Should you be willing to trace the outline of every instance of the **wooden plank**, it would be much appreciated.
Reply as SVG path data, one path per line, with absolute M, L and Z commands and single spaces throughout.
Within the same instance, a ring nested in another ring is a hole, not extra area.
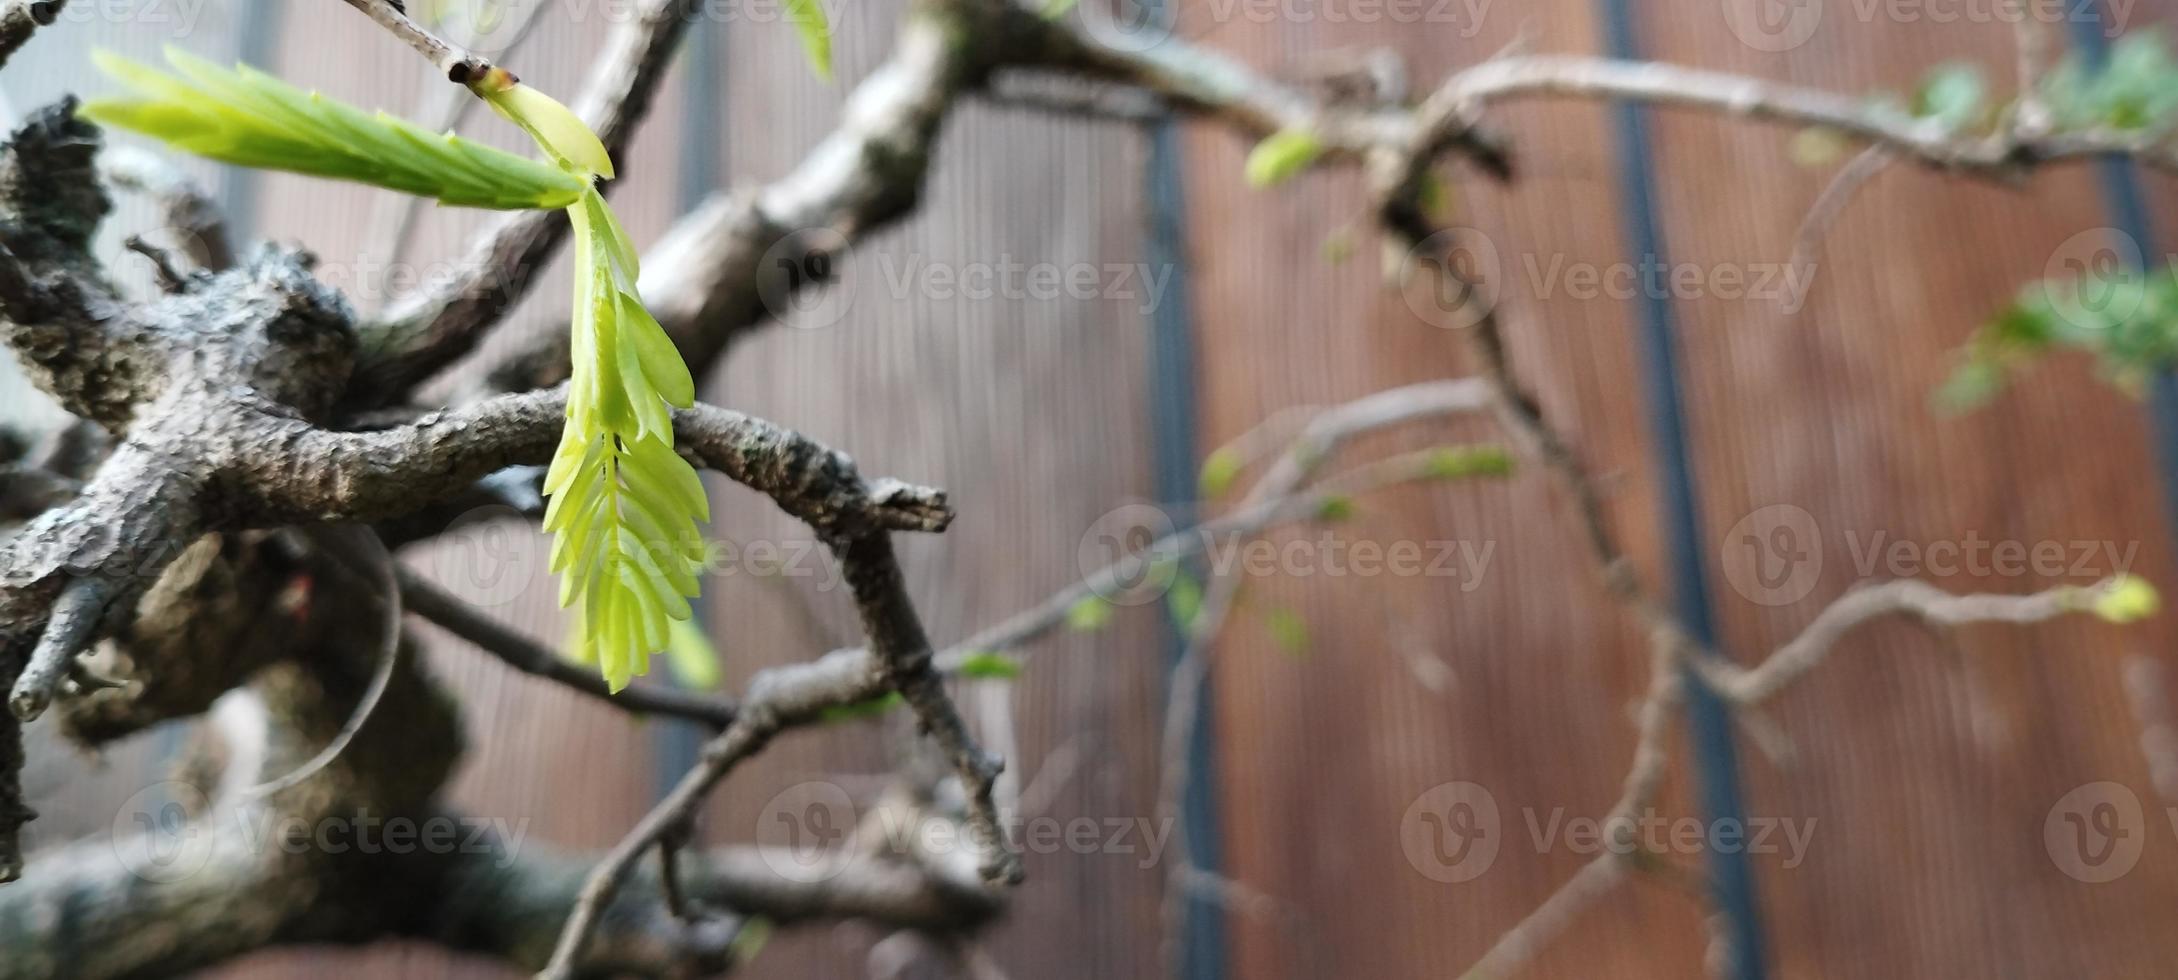
M 1690 425 L 1711 549 L 1725 567 L 1715 595 L 1726 648 L 1744 657 L 1790 639 L 1824 604 L 1858 581 L 1921 575 L 1951 590 L 2020 593 L 2113 572 L 2110 558 L 2040 570 L 1944 561 L 1946 545 L 2139 549 L 2132 571 L 2169 582 L 2172 554 L 2140 405 L 2091 380 L 2078 361 L 2044 367 L 1987 409 L 1955 420 L 1934 416 L 1928 401 L 1970 328 L 2052 261 L 2070 235 L 2106 224 L 2089 169 L 2052 172 L 2017 190 L 1951 181 L 1905 166 L 1869 185 L 1830 234 L 1804 311 L 1789 317 L 1777 302 L 1688 296 L 1677 303 Z M 1747 761 L 1753 813 L 1808 822 L 1817 828 L 1804 864 L 1790 868 L 1781 854 L 1756 858 L 1778 975 L 2141 975 L 2168 961 L 2171 940 L 2153 913 L 2176 889 L 2172 849 L 2151 847 L 2136 871 L 2106 885 L 2075 881 L 2042 833 L 2067 791 L 2103 779 L 2148 788 L 2122 681 L 2124 660 L 2169 646 L 2169 619 L 2124 630 L 2078 620 L 2029 629 L 1977 629 L 1942 638 L 1895 623 L 1865 629 L 1774 708 L 1773 719 L 1796 747 L 1790 761 Z M 1660 205 L 1673 262 L 1708 271 L 1783 262 L 1801 215 L 1827 178 L 1789 163 L 1784 132 L 1665 114 L 1656 125 Z M 1826 5 L 1831 13 L 1802 45 L 1774 53 L 1740 42 L 1723 18 L 1641 13 L 1649 56 L 1840 89 L 1908 91 L 1928 65 L 1970 59 L 2008 90 L 2013 36 L 2005 23 L 1895 18 L 1881 6 Z M 1739 548 L 1779 545 L 1777 527 L 1797 528 L 1804 543 L 1762 556 L 1800 572 L 1782 591 L 1764 591 Z M 1856 552 L 1898 541 L 1936 562 L 1856 561 Z
M 1633 736 L 1626 709 L 1642 686 L 1647 660 L 1637 635 L 1603 594 L 1563 502 L 1542 472 L 1508 482 L 1433 486 L 1360 502 L 1360 517 L 1334 532 L 1340 540 L 1457 542 L 1494 550 L 1480 578 L 1286 576 L 1248 581 L 1256 614 L 1243 614 L 1219 650 L 1221 776 L 1230 874 L 1281 904 L 1282 915 L 1235 916 L 1236 976 L 1451 976 L 1464 969 L 1588 858 L 1564 846 L 1537 847 L 1527 822 L 1601 816 L 1617 795 Z M 1281 408 L 1349 399 L 1383 387 L 1469 373 L 1458 337 L 1426 320 L 1427 302 L 1385 291 L 1358 178 L 1349 171 L 1308 176 L 1270 193 L 1246 190 L 1238 179 L 1244 144 L 1208 130 L 1189 141 L 1193 243 L 1199 266 L 1205 444 L 1230 438 Z M 1500 120 L 1524 151 L 1522 181 L 1504 190 L 1462 175 L 1458 216 L 1494 249 L 1515 357 L 1610 489 L 1613 515 L 1636 556 L 1654 557 L 1653 498 L 1624 308 L 1608 300 L 1526 290 L 1530 263 L 1609 260 L 1620 242 L 1604 114 L 1593 106 L 1518 106 Z M 1385 46 L 1405 56 L 1418 88 L 1489 55 L 1532 26 L 1538 51 L 1594 51 L 1596 34 L 1588 3 L 1552 3 L 1474 23 L 1261 23 L 1240 17 L 1191 23 L 1187 33 L 1287 78 L 1308 71 L 1311 52 Z M 1676 894 L 1637 885 L 1577 922 L 1579 939 L 1547 948 L 1537 975 L 1693 975 L 1703 946 L 1698 910 Z M 1401 845 L 1406 825 L 1445 815 L 1444 783 L 1478 784 L 1493 801 L 1499 852 L 1471 881 L 1435 881 L 1450 868 L 1428 853 L 1413 861 Z M 1272 604 L 1304 609 L 1316 647 L 1301 661 L 1281 655 L 1258 620 Z M 1479 422 L 1401 437 L 1401 446 L 1498 437 L 1494 426 Z M 1345 228 L 1361 243 L 1355 261 L 1333 267 L 1318 245 Z

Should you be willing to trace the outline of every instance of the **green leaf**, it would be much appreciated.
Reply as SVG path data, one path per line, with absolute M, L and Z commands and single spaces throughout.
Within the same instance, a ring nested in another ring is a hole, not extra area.
M 1277 132 L 1258 143 L 1249 154 L 1244 167 L 1245 181 L 1253 188 L 1266 188 L 1284 182 L 1308 167 L 1322 152 L 1321 143 L 1315 135 L 1304 130 L 1289 129 Z
M 1430 451 L 1426 464 L 1428 475 L 1433 479 L 1457 479 L 1481 476 L 1510 476 L 1515 466 L 1511 455 L 1501 447 L 1492 445 L 1440 447 Z
M 668 664 L 675 678 L 682 687 L 692 690 L 708 691 L 717 689 L 722 681 L 721 660 L 719 653 L 701 627 L 691 618 L 672 620 L 669 627 L 667 648 Z
M 1287 607 L 1274 607 L 1265 614 L 1265 624 L 1273 639 L 1286 654 L 1296 657 L 1305 656 L 1310 646 L 1310 635 L 1306 620 L 1297 612 Z
M 1795 165 L 1806 168 L 1817 168 L 1830 165 L 1841 159 L 1850 145 L 1844 136 L 1836 130 L 1825 127 L 1807 127 L 1796 132 L 1788 144 L 1788 157 Z
M 1317 506 L 1316 519 L 1323 522 L 1332 523 L 1342 522 L 1350 519 L 1356 514 L 1356 505 L 1352 498 L 1344 495 L 1331 495 L 1324 498 Z
M 1002 653 L 990 651 L 975 651 L 963 658 L 956 672 L 961 676 L 974 679 L 1003 680 L 1013 680 L 1020 676 L 1023 667 L 1019 661 Z
M 472 92 L 485 101 L 496 113 L 514 123 L 565 168 L 610 179 L 616 176 L 608 152 L 593 130 L 566 106 L 545 93 L 519 82 L 510 72 L 496 66 L 482 76 L 467 83 Z
M 1080 600 L 1068 609 L 1066 616 L 1066 627 L 1073 632 L 1094 632 L 1102 629 L 1111 621 L 1114 611 L 1110 603 L 1099 596 L 1089 596 Z
M 1354 239 L 1349 229 L 1342 228 L 1327 235 L 1322 244 L 1323 259 L 1331 265 L 1341 265 L 1352 257 L 1354 250 Z
M 1960 352 L 1960 366 L 1937 392 L 1936 403 L 1940 410 L 1957 411 L 1978 406 L 1999 391 L 2010 374 L 2046 352 L 2063 348 L 2094 354 L 2101 377 L 2134 395 L 2156 372 L 2178 366 L 2178 270 L 2168 263 L 2144 272 L 2116 260 L 2085 265 L 2076 279 L 2035 281 L 2023 288 L 2013 302 L 1976 330 Z
M 692 395 L 685 366 L 635 296 L 634 281 L 639 272 L 632 244 L 599 193 L 591 187 L 568 209 L 574 232 L 575 265 L 568 420 L 545 484 L 550 499 L 543 526 L 554 535 L 552 569 L 561 575 L 560 603 L 580 608 L 582 659 L 598 664 L 613 691 L 647 670 L 650 654 L 663 649 L 680 669 L 687 639 L 672 624 L 689 618 L 706 552 L 697 525 L 708 518 L 708 503 L 695 469 L 674 451 L 669 408 L 686 404 Z M 708 657 L 715 684 L 716 652 Z
M 1957 132 L 1975 123 L 1982 115 L 1986 86 L 1980 70 L 1971 64 L 1952 62 L 1936 66 L 1925 76 L 1916 92 L 1912 109 L 1916 117 L 1937 120 L 1946 131 Z
M 826 81 L 833 78 L 832 37 L 826 13 L 820 0 L 786 0 L 786 13 L 799 35 L 804 51 L 816 73 Z
M 1448 184 L 1437 174 L 1433 172 L 1422 175 L 1417 203 L 1424 215 L 1441 223 L 1451 216 L 1453 197 Z
M 2006 380 L 2006 373 L 2000 365 L 1984 360 L 1969 360 L 1960 364 L 1937 390 L 1934 396 L 1935 407 L 1939 413 L 1950 415 L 1961 414 L 1980 407 L 1995 397 L 2002 389 Z
M 905 698 L 896 691 L 866 701 L 829 708 L 822 711 L 819 716 L 821 720 L 828 723 L 875 719 L 905 704 Z
M 1040 12 L 1042 17 L 1048 20 L 1057 20 L 1069 13 L 1078 5 L 1078 0 L 1046 0 Z
M 1210 499 L 1222 496 L 1230 487 L 1242 468 L 1243 462 L 1238 452 L 1229 446 L 1214 450 L 1203 462 L 1198 480 L 1200 493 L 1203 498 Z
M 1203 601 L 1203 586 L 1197 578 L 1182 569 L 1178 569 L 1166 597 L 1169 611 L 1175 623 L 1183 631 L 1191 629 L 1200 612 Z
M 383 113 L 371 114 L 312 92 L 306 92 L 243 65 L 231 71 L 170 48 L 166 60 L 182 74 L 176 75 L 102 51 L 92 54 L 98 67 L 133 90 L 134 96 L 87 101 L 79 111 L 83 117 L 107 126 L 134 131 L 192 153 L 233 164 L 357 182 L 431 198 L 448 205 L 508 210 L 564 207 L 578 200 L 586 186 L 583 179 L 560 168 L 447 134 L 437 135 Z
M 728 945 L 728 962 L 733 966 L 738 967 L 749 963 L 768 943 L 774 931 L 774 925 L 770 918 L 762 916 L 752 916 L 745 920 Z
M 2159 596 L 2152 584 L 2141 578 L 2129 575 L 2120 575 L 2108 584 L 2090 606 L 2091 611 L 2098 617 L 2115 624 L 2128 624 L 2154 615 L 2160 607 Z

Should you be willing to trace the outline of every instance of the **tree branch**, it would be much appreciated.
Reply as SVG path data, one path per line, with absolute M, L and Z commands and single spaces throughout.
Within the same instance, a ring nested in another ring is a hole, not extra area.
M 426 58 L 450 83 L 465 84 L 488 73 L 494 67 L 490 61 L 446 40 L 408 17 L 404 4 L 398 0 L 343 0 L 350 6 L 363 13 Z
M 4 65 L 21 46 L 28 42 L 39 28 L 51 25 L 58 17 L 68 0 L 8 0 L 6 8 L 0 11 L 0 67 Z

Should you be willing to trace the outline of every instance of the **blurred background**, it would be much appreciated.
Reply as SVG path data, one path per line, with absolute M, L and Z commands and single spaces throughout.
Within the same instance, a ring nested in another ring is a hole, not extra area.
M 1930 408 L 1968 333 L 2026 282 L 2127 242 L 2155 262 L 2178 236 L 2170 179 L 2090 164 L 2051 169 L 2014 188 L 1896 165 L 1860 191 L 1790 288 L 1796 229 L 1837 166 L 1794 159 L 1792 131 L 1705 114 L 1622 114 L 1603 104 L 1526 100 L 1492 112 L 1520 154 L 1514 184 L 1458 173 L 1452 206 L 1494 274 L 1516 360 L 1602 481 L 1613 520 L 1647 576 L 1730 657 L 1763 657 L 1856 582 L 1917 576 L 1949 590 L 2021 593 L 2128 571 L 2171 589 L 2178 454 L 2155 451 L 2178 417 L 2100 382 L 2084 359 L 2054 358 L 1982 409 L 1953 418 Z M 1198 888 L 1179 930 L 1163 927 L 1170 856 L 1156 854 L 1163 692 L 1179 639 L 1166 602 L 1125 605 L 1033 648 L 1016 680 L 966 682 L 961 703 L 1050 826 L 1095 825 L 1100 843 L 1029 848 L 1028 877 L 984 948 L 1016 978 L 1456 976 L 1595 855 L 1567 821 L 1601 818 L 1620 792 L 1648 661 L 1641 632 L 1599 587 L 1569 508 L 1540 471 L 1505 480 L 1434 483 L 1367 495 L 1343 522 L 1274 532 L 1276 542 L 1407 541 L 1454 556 L 1450 575 L 1253 575 L 1215 653 L 1185 811 L 1200 864 L 1234 888 Z M 1202 458 L 1261 424 L 1389 387 L 1472 373 L 1456 339 L 1412 296 L 1388 289 L 1359 174 L 1329 166 L 1264 191 L 1240 180 L 1247 144 L 1221 127 L 1069 119 L 971 99 L 950 119 L 920 212 L 841 258 L 839 284 L 729 352 L 703 397 L 782 422 L 853 454 L 864 470 L 948 488 L 961 516 L 946 534 L 901 539 L 913 592 L 941 646 L 1041 601 L 1100 563 L 1113 511 L 1148 503 L 1181 524 L 1220 506 L 1195 500 Z M 2123 629 L 2088 619 L 1940 632 L 1898 620 L 1865 628 L 1753 723 L 1708 740 L 1680 738 L 1659 817 L 1772 827 L 1769 847 L 1674 856 L 1742 871 L 1752 888 L 1724 912 L 1759 929 L 1763 972 L 1776 976 L 2163 976 L 2178 953 L 2178 720 L 2169 615 Z M 1514 0 L 1169 0 L 1175 33 L 1289 80 L 1321 78 L 1380 48 L 1402 59 L 1417 91 L 1524 38 L 1531 51 L 1665 59 L 1850 93 L 1909 92 L 1934 64 L 1961 60 L 2008 79 L 2014 32 L 1988 2 Z M 623 167 L 614 206 L 642 245 L 711 196 L 781 177 L 837 122 L 843 96 L 891 50 L 901 0 L 831 3 L 838 80 L 814 78 L 774 5 L 720 3 L 696 26 Z M 434 667 L 464 695 L 471 745 L 451 800 L 559 847 L 609 847 L 693 761 L 695 734 L 636 722 L 430 633 Z M 77 0 L 0 78 L 9 120 L 65 94 L 107 91 L 85 56 L 98 46 L 147 60 L 168 44 L 434 125 L 450 106 L 417 56 L 343 5 L 321 0 Z M 239 237 L 301 243 L 364 311 L 451 269 L 482 213 L 425 207 L 408 230 L 395 194 L 177 159 L 216 191 Z M 858 642 L 850 604 L 799 526 L 737 487 L 717 485 L 713 533 L 744 555 L 708 584 L 702 615 L 733 691 L 756 669 Z M 1538 952 L 1530 976 L 1685 977 L 1704 970 L 1709 908 L 1689 889 L 1637 880 L 1608 894 Z M 724 783 L 703 823 L 706 840 L 782 842 L 778 800 L 815 782 L 860 803 L 882 786 L 904 733 L 883 721 L 842 723 L 786 739 Z M 29 774 L 35 846 L 105 833 L 162 780 L 184 734 L 165 730 L 87 760 L 36 726 Z M 604 0 L 451 0 L 442 22 L 546 92 L 571 95 L 621 5 Z M 540 539 L 480 517 L 403 559 L 539 639 L 563 635 Z M 418 946 L 261 953 L 218 976 L 509 977 L 507 968 Z M 861 976 L 882 933 L 852 925 L 782 932 L 750 967 L 759 976 Z M 2066 0 L 2057 14 L 2075 47 L 2178 21 L 2178 2 Z M 1495 850 L 1478 864 L 1410 844 L 1456 798 Z M 1480 418 L 1372 438 L 1354 456 L 1501 436 Z M 118 238 L 159 224 L 150 204 L 126 198 L 105 231 L 116 269 L 150 282 Z M 1585 288 L 1584 272 L 1697 269 L 1664 290 Z M 563 328 L 564 290 L 540 288 L 503 335 Z M 1006 266 L 1080 272 L 1086 291 L 1007 288 Z M 17 425 L 55 418 L 11 372 L 2 404 Z M 462 132 L 522 150 L 514 128 L 475 112 Z M 963 270 L 1002 270 L 989 292 L 949 285 Z

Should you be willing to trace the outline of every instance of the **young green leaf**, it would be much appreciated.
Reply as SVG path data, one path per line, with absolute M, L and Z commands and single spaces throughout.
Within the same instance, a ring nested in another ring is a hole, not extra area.
M 1248 185 L 1254 188 L 1266 188 L 1283 182 L 1307 168 L 1322 153 L 1322 145 L 1315 135 L 1304 130 L 1289 129 L 1277 132 L 1258 143 L 1249 154 L 1244 166 L 1244 176 Z
M 1191 574 L 1182 569 L 1177 572 L 1166 595 L 1168 610 L 1177 626 L 1184 631 L 1190 629 L 1200 613 L 1204 598 L 1203 584 Z
M 519 126 L 542 148 L 568 169 L 612 179 L 615 175 L 609 155 L 599 138 L 574 112 L 549 95 L 521 83 L 504 68 L 494 67 L 481 76 L 468 82 L 468 87 L 498 114 Z
M 1016 659 L 994 651 L 976 651 L 964 657 L 958 667 L 957 672 L 960 676 L 973 679 L 1010 680 L 1018 678 L 1022 670 L 1021 663 Z
M 671 621 L 668 628 L 668 664 L 677 682 L 684 688 L 700 691 L 716 690 L 722 681 L 719 653 L 701 627 L 692 618 Z
M 1970 64 L 1955 61 L 1935 66 L 1925 77 L 1915 95 L 1912 111 L 1916 117 L 1934 119 L 1947 131 L 1957 132 L 1968 127 L 1979 119 L 1982 113 L 1986 87 L 1980 69 Z
M 1298 612 L 1286 607 L 1274 607 L 1265 614 L 1265 624 L 1275 642 L 1284 653 L 1296 657 L 1306 656 L 1310 645 L 1310 634 L 1306 621 Z
M 830 80 L 833 76 L 831 27 L 820 0 L 786 0 L 785 6 L 787 17 L 792 23 L 800 38 L 804 51 L 816 73 L 823 79 Z
M 865 701 L 823 709 L 819 714 L 821 720 L 830 723 L 875 719 L 906 703 L 904 698 L 899 692 L 895 691 Z
M 1201 467 L 1198 483 L 1201 496 L 1207 500 L 1222 496 L 1230 487 L 1239 474 L 1244 464 L 1240 454 L 1230 447 L 1221 447 L 1206 457 Z
M 670 409 L 693 404 L 693 386 L 687 368 L 655 319 L 644 310 L 634 289 L 639 272 L 633 246 L 594 187 L 568 209 L 573 227 L 576 268 L 571 345 L 573 367 L 565 430 L 544 486 L 550 498 L 543 526 L 555 535 L 551 569 L 562 575 L 561 604 L 582 606 L 584 659 L 597 662 L 614 691 L 647 670 L 649 654 L 668 647 L 672 623 L 691 616 L 687 600 L 698 595 L 697 573 L 708 554 L 696 525 L 708 518 L 707 501 L 695 470 L 674 451 Z
M 1456 479 L 1480 476 L 1509 476 L 1514 470 L 1513 458 L 1502 447 L 1490 445 L 1473 446 L 1447 446 L 1434 449 L 1429 454 L 1426 465 L 1429 476 L 1434 479 Z
M 2129 575 L 2121 575 L 2111 582 L 2093 602 L 2090 608 L 2095 615 L 2114 624 L 2128 624 L 2151 616 L 2159 610 L 2160 600 L 2155 588 L 2144 579 Z
M 1101 597 L 1091 596 L 1079 601 L 1069 608 L 1066 617 L 1066 624 L 1068 629 L 1075 632 L 1096 632 L 1109 623 L 1113 615 L 1113 609 L 1110 603 Z
M 229 70 L 171 48 L 165 55 L 180 76 L 103 51 L 92 54 L 97 66 L 135 92 L 129 97 L 92 100 L 78 110 L 86 119 L 159 139 L 180 149 L 228 163 L 357 182 L 431 198 L 448 205 L 508 210 L 564 207 L 577 201 L 586 185 L 583 179 L 562 169 L 449 134 L 439 135 L 382 113 L 371 114 L 314 92 L 305 92 L 245 65 Z

